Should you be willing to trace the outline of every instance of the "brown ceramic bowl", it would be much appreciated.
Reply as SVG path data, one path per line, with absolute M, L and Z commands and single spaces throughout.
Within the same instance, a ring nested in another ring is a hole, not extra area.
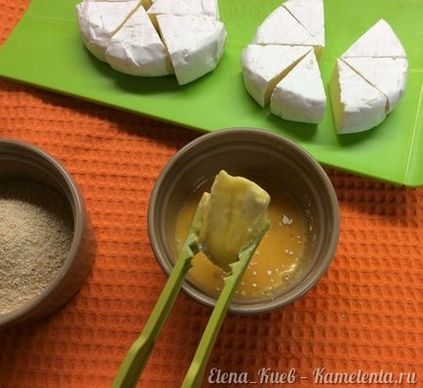
M 39 318 L 62 306 L 80 287 L 89 271 L 94 254 L 94 240 L 82 197 L 75 182 L 70 175 L 60 163 L 43 151 L 31 145 L 12 140 L 0 140 L 0 180 L 24 180 L 33 181 L 44 184 L 61 193 L 68 199 L 73 213 L 74 231 L 72 244 L 67 259 L 56 277 L 40 295 L 28 302 L 20 308 L 6 314 L 0 315 L 0 328 L 14 324 Z
M 302 296 L 316 284 L 328 267 L 335 253 L 339 232 L 339 210 L 336 195 L 328 176 L 315 159 L 302 148 L 290 141 L 279 136 L 260 130 L 248 128 L 238 129 L 234 128 L 215 132 L 202 136 L 188 144 L 175 155 L 165 168 L 156 183 L 150 199 L 148 217 L 148 229 L 152 246 L 159 263 L 167 274 L 171 272 L 176 254 L 174 237 L 177 214 L 185 199 L 206 180 L 210 180 L 223 168 L 233 175 L 240 175 L 253 179 L 255 177 L 272 181 L 284 188 L 287 193 L 295 199 L 304 212 L 308 212 L 307 221 L 308 236 L 304 256 L 306 268 L 291 288 L 274 294 L 271 299 L 267 298 L 231 303 L 230 311 L 238 313 L 257 313 L 266 312 L 292 302 Z M 187 294 L 206 305 L 213 306 L 217 300 L 203 291 L 196 285 L 186 280 L 182 288 Z

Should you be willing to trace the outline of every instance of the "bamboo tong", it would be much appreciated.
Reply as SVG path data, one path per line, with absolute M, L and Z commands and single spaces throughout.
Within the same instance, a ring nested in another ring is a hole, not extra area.
M 205 202 L 203 197 L 196 210 L 190 230 L 182 250 L 151 314 L 140 336 L 132 345 L 121 365 L 113 384 L 113 388 L 130 388 L 135 387 L 152 351 L 155 342 L 175 302 L 185 277 L 192 265 L 192 258 L 201 251 L 200 236 L 201 221 Z M 237 261 L 230 264 L 230 272 L 224 280 L 224 286 L 215 305 L 188 371 L 181 386 L 185 388 L 200 387 L 208 360 L 216 340 L 233 295 L 247 266 L 257 247 L 270 225 L 266 223 L 251 244 L 240 252 Z

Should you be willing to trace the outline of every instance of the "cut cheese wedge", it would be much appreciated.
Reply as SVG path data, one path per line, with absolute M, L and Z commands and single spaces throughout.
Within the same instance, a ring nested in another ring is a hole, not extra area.
M 263 107 L 269 103 L 270 96 L 277 83 L 309 52 L 313 49 L 310 47 L 302 46 L 258 45 L 249 45 L 243 51 L 241 63 L 244 82 L 246 88 L 250 95 L 255 99 L 257 103 Z
M 324 17 L 324 11 L 323 0 L 287 0 L 282 5 L 310 34 L 313 37 L 308 40 L 305 43 L 318 47 L 321 49 L 325 46 Z
M 122 26 L 129 17 L 141 4 L 139 1 L 84 1 L 76 6 L 78 20 L 83 41 L 90 52 L 99 59 L 104 61 L 106 50 L 114 33 Z
M 311 123 L 320 122 L 324 115 L 326 104 L 326 97 L 316 56 L 319 56 L 325 44 L 324 11 L 323 0 L 288 0 L 272 12 L 257 29 L 253 42 L 243 52 L 241 63 L 245 87 L 251 96 L 263 107 L 270 101 L 272 113 L 289 120 Z
M 331 93 L 334 117 L 337 131 L 339 134 L 352 133 L 364 131 L 374 127 L 381 123 L 385 118 L 385 113 L 387 102 L 386 96 L 354 71 L 348 65 L 338 58 L 336 67 L 332 77 L 331 86 Z
M 188 83 L 215 69 L 223 54 L 226 37 L 226 31 L 223 24 L 211 17 L 197 16 L 158 15 L 157 20 L 161 35 L 170 55 L 171 60 L 177 80 L 180 85 Z
M 406 58 L 406 54 L 404 48 L 395 33 L 387 22 L 381 19 L 355 42 L 342 56 L 343 58 L 360 57 L 375 57 Z
M 270 197 L 268 193 L 255 183 L 242 177 L 234 177 L 222 170 L 216 177 L 211 189 L 210 196 L 206 199 L 200 234 L 200 238 L 203 252 L 217 265 L 227 270 L 230 263 L 238 261 L 240 252 L 253 242 L 259 232 L 268 223 L 267 212 L 270 201 Z
M 115 69 L 121 72 L 132 75 L 149 77 L 166 75 L 173 73 L 173 71 L 167 51 L 151 21 L 143 7 L 139 7 L 129 18 L 118 32 L 113 36 L 105 54 L 107 62 Z
M 403 58 L 360 58 L 345 58 L 343 59 L 347 64 L 367 81 L 385 95 L 388 99 L 387 112 L 391 112 L 396 106 L 405 89 L 407 79 L 408 65 L 407 59 Z
M 372 128 L 385 119 L 386 114 L 391 112 L 396 106 L 405 89 L 407 77 L 408 65 L 405 51 L 401 43 L 388 23 L 381 19 L 358 39 L 338 60 L 337 65 L 332 77 L 331 90 L 335 121 L 338 133 L 349 133 L 362 131 Z
M 316 56 L 314 51 L 310 51 L 276 86 L 271 96 L 270 105 L 272 113 L 287 120 L 311 123 L 319 123 L 323 118 L 326 106 L 326 96 Z

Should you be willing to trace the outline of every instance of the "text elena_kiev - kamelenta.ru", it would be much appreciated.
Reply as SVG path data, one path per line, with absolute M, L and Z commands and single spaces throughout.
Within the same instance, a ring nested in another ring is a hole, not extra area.
M 218 368 L 211 368 L 207 378 L 208 383 L 217 385 L 224 384 L 259 384 L 263 385 L 270 384 L 293 384 L 303 380 L 307 380 L 317 385 L 324 384 L 333 384 L 337 385 L 348 384 L 395 384 L 402 385 L 406 384 L 415 385 L 418 381 L 418 377 L 415 371 L 406 371 L 397 373 L 386 371 L 382 369 L 378 371 L 364 371 L 361 369 L 352 372 L 334 371 L 329 371 L 322 367 L 313 369 L 310 375 L 301 374 L 299 370 L 295 368 L 279 371 L 264 367 L 259 369 L 254 373 L 243 371 L 228 371 Z

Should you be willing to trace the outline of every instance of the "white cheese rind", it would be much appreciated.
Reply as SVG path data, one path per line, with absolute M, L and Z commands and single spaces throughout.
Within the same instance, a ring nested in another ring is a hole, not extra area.
M 121 72 L 132 75 L 150 77 L 167 75 L 173 73 L 169 56 L 166 49 L 146 12 L 143 7 L 139 7 L 130 17 L 116 34 L 112 38 L 110 43 L 106 51 L 106 61 L 115 69 Z
M 344 134 L 364 131 L 373 128 L 382 122 L 385 118 L 385 110 L 387 102 L 386 96 L 381 92 L 370 84 L 347 65 L 342 60 L 338 59 L 331 83 L 331 96 L 336 127 L 338 134 Z
M 148 15 L 176 15 L 181 16 L 186 15 L 203 16 L 207 16 L 212 17 L 217 20 L 219 19 L 219 12 L 217 0 L 155 0 L 152 5 L 148 10 Z
M 287 76 L 280 81 L 276 86 L 271 96 L 270 107 L 272 113 L 287 120 L 310 123 L 319 123 L 323 118 L 326 107 L 326 96 L 317 60 L 314 51 L 311 51 L 289 72 Z
M 383 93 L 388 99 L 388 104 L 387 111 L 391 112 L 396 106 L 405 89 L 406 85 L 408 69 L 408 61 L 404 58 L 344 58 L 343 60 L 353 69 L 371 84 Z
M 301 45 L 310 40 L 313 39 L 312 35 L 283 7 L 278 7 L 270 14 L 258 28 L 252 43 L 265 45 L 268 44 L 295 45 Z
M 263 107 L 268 104 L 272 92 L 277 83 L 299 61 L 313 48 L 304 46 L 258 45 L 248 45 L 243 51 L 241 60 L 242 72 L 245 86 L 250 95 L 255 99 L 257 103 Z
M 324 11 L 323 0 L 287 0 L 282 4 L 301 25 L 314 37 L 313 41 L 314 45 L 318 45 L 324 47 L 325 43 L 324 30 Z
M 118 1 L 85 1 L 76 5 L 77 15 L 80 28 L 82 39 L 89 51 L 99 59 L 105 61 L 105 52 L 110 42 L 112 36 L 122 25 L 126 20 L 140 5 L 140 1 L 128 1 L 124 2 Z
M 226 31 L 223 23 L 210 17 L 193 16 L 158 15 L 157 20 L 161 35 L 169 53 L 177 80 L 180 85 L 186 84 L 198 78 L 215 69 L 223 54 L 226 37 Z
M 381 57 L 402 58 L 406 58 L 406 54 L 404 48 L 392 28 L 385 20 L 381 19 L 358 39 L 342 56 L 343 58 L 360 57 Z

